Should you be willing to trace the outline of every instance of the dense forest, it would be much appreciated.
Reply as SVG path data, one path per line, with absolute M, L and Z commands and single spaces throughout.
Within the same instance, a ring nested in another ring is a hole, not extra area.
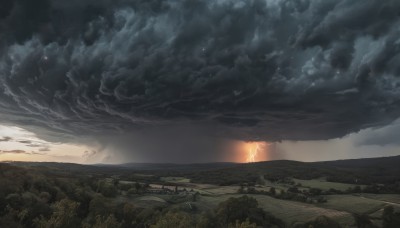
M 353 194 L 364 193 L 384 194 L 389 193 L 400 194 L 399 168 L 394 163 L 399 157 L 387 159 L 379 160 L 379 166 L 367 159 L 364 163 L 358 161 L 352 162 L 344 162 L 306 163 L 287 161 L 266 162 L 247 164 L 216 164 L 195 166 L 192 170 L 177 166 L 169 165 L 162 169 L 152 165 L 138 167 L 126 166 L 86 166 L 73 164 L 51 163 L 0 163 L 0 227 L 56 228 L 83 227 L 113 228 L 138 227 L 168 228 L 183 227 L 230 227 L 241 228 L 264 227 L 342 227 L 338 222 L 326 216 L 318 216 L 312 220 L 289 225 L 261 207 L 255 196 L 264 195 L 278 199 L 306 203 L 325 203 L 327 195 Z M 162 178 L 166 176 L 183 176 L 192 183 L 213 184 L 217 186 L 238 186 L 237 196 L 227 198 L 211 208 L 201 206 L 197 201 L 203 194 L 175 183 L 171 189 L 164 186 L 172 184 Z M 304 179 L 318 178 L 322 176 L 332 181 L 345 183 L 360 184 L 346 190 L 331 189 L 327 190 L 315 188 L 304 189 L 301 185 L 294 183 L 289 177 Z M 384 228 L 400 227 L 400 214 L 393 206 L 385 206 L 381 219 Z M 155 194 L 168 195 L 165 204 L 143 205 L 136 204 L 132 199 L 143 196 L 150 196 Z M 278 194 L 276 189 L 272 187 L 269 191 L 258 190 L 256 186 L 263 180 L 290 186 Z M 375 227 L 368 214 L 353 214 L 356 227 Z M 159 190 L 151 189 L 150 185 L 160 185 Z
M 206 213 L 199 213 L 196 209 L 188 210 L 166 207 L 140 208 L 129 202 L 116 202 L 115 199 L 125 187 L 115 182 L 108 182 L 100 177 L 81 176 L 65 174 L 51 175 L 44 168 L 39 169 L 15 167 L 7 164 L 0 164 L 0 227 L 33 227 L 44 228 L 57 227 L 61 228 L 80 227 L 116 228 L 121 227 L 152 227 L 156 228 L 175 227 L 284 227 L 284 223 L 258 207 L 258 202 L 253 198 L 245 196 L 238 198 L 231 198 L 220 204 L 213 210 Z M 145 188 L 146 184 L 133 184 L 129 190 L 134 194 L 141 194 L 141 189 Z

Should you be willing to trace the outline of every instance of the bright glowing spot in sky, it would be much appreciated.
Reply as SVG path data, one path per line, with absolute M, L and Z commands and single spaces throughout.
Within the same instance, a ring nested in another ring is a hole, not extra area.
M 246 142 L 244 146 L 246 154 L 246 162 L 255 162 L 260 161 L 267 160 L 267 150 L 268 144 L 265 142 Z

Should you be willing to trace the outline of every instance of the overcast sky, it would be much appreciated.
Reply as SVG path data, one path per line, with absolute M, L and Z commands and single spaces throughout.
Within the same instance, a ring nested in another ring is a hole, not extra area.
M 399 154 L 399 142 L 400 90 L 400 1 L 394 0 L 168 0 L 39 0 L 33 1 L 5 0 L 0 8 L 0 121 L 3 130 L 0 142 L 0 160 L 51 160 L 89 163 L 96 162 L 116 163 L 123 162 L 176 162 L 247 161 L 249 154 L 244 143 L 256 141 L 264 143 L 256 160 L 273 159 L 292 159 L 308 161 L 395 155 Z M 21 132 L 40 145 L 24 142 Z

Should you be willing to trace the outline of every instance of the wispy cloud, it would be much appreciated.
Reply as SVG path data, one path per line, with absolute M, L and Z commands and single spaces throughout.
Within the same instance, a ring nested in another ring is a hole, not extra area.
M 83 158 L 88 159 L 96 155 L 97 153 L 97 151 L 93 150 L 91 151 L 84 151 L 84 152 L 82 156 Z
M 44 148 L 40 148 L 39 151 L 42 152 L 46 152 L 51 151 L 49 147 L 42 147 Z
M 4 136 L 4 137 L 0 139 L 0 142 L 7 142 L 12 140 L 12 137 L 6 136 Z
M 36 144 L 27 144 L 29 145 L 25 145 L 29 147 L 35 147 L 33 148 L 38 147 L 42 147 L 42 145 Z
M 35 151 L 30 151 L 30 152 L 28 151 L 17 149 L 13 150 L 0 150 L 0 154 L 16 154 L 33 155 L 47 155 L 47 154 Z
M 33 151 L 31 151 L 30 155 L 47 155 L 47 154 Z
M 6 154 L 4 153 L 13 154 L 28 154 L 30 153 L 24 150 L 3 150 L 1 151 L 0 152 L 1 153 Z

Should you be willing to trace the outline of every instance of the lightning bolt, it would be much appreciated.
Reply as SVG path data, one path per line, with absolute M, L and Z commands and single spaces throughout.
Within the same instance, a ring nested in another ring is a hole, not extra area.
M 256 142 L 252 141 L 254 142 L 242 142 L 244 143 L 242 148 L 244 149 L 245 155 L 245 161 L 249 163 L 255 162 L 267 159 L 267 157 L 266 157 L 269 152 L 270 148 L 271 145 L 275 145 L 274 143 L 270 143 L 262 141 L 260 142 Z
M 263 143 L 256 142 L 252 142 L 248 144 L 249 148 L 248 149 L 248 153 L 247 162 L 255 162 L 259 151 L 260 150 Z

